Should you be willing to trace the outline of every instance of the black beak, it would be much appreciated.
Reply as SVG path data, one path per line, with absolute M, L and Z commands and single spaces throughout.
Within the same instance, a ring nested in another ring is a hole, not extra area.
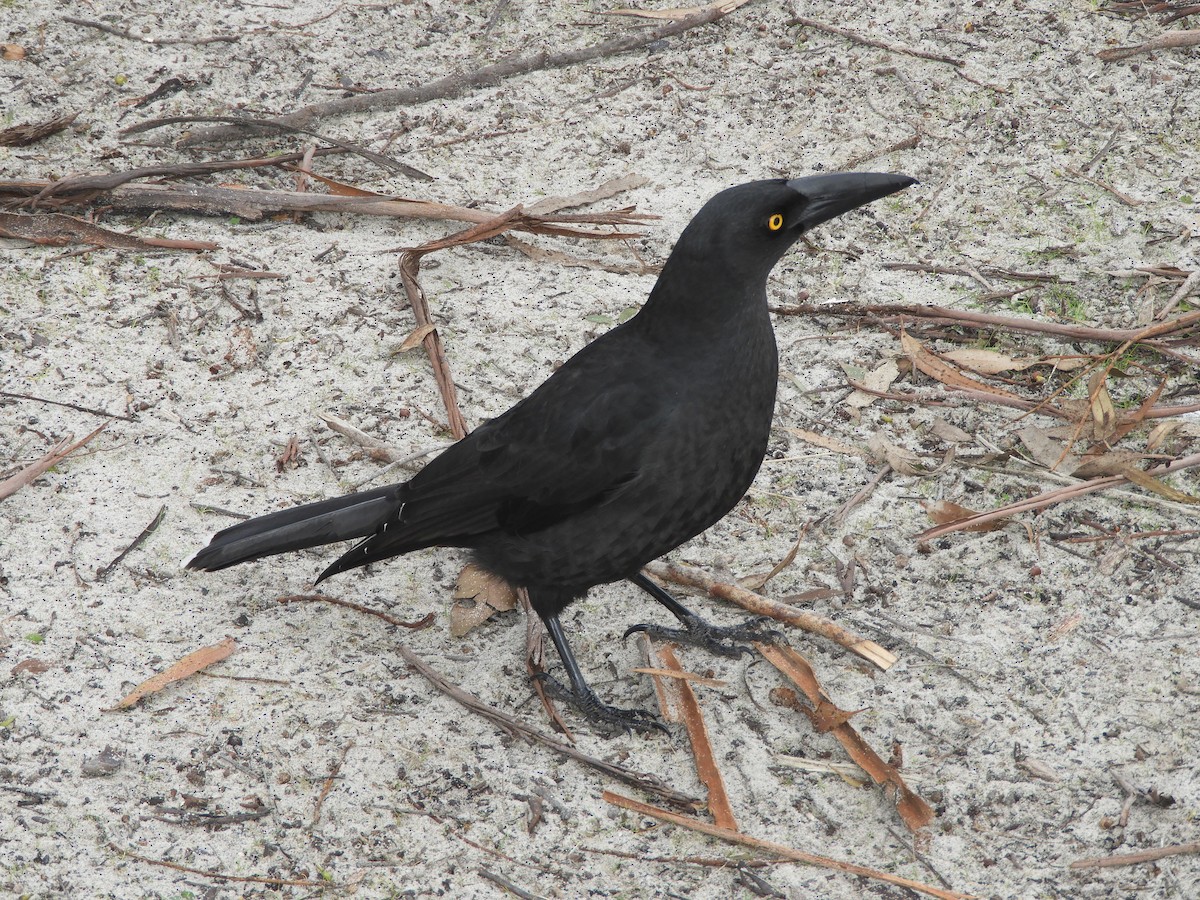
M 787 185 L 807 199 L 796 223 L 800 230 L 806 232 L 811 228 L 851 210 L 889 195 L 917 183 L 915 179 L 905 175 L 882 173 L 831 173 L 788 180 Z

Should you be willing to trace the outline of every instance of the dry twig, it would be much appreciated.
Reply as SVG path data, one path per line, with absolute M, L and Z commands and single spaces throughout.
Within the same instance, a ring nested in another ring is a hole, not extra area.
M 105 580 L 111 573 L 124 559 L 130 553 L 139 547 L 148 537 L 154 533 L 164 520 L 167 509 L 167 505 L 162 505 L 154 518 L 131 543 L 107 565 L 96 572 L 96 578 L 99 582 Z
M 1100 51 L 1096 53 L 1097 58 L 1107 62 L 1121 60 L 1144 53 L 1152 52 L 1157 50 L 1186 48 L 1200 45 L 1200 29 L 1195 30 L 1187 30 L 1169 31 L 1138 45 L 1126 46 Z
M 306 879 L 287 879 L 263 876 L 242 876 L 232 875 L 217 871 L 200 869 L 164 860 L 160 860 L 140 855 L 109 842 L 109 848 L 121 855 L 142 862 L 171 869 L 177 871 L 223 881 L 238 883 L 266 884 L 276 886 L 301 886 L 325 890 L 336 885 L 326 881 L 314 881 Z
M 908 888 L 942 900 L 969 900 L 970 895 L 940 888 L 863 866 L 813 854 L 723 828 L 686 816 L 681 815 L 610 792 L 606 791 L 601 795 L 605 801 L 620 808 L 756 850 L 772 853 L 788 859 Z
M 268 123 L 299 127 L 329 116 L 404 108 L 431 101 L 453 98 L 475 89 L 495 86 L 510 78 L 544 70 L 562 68 L 640 48 L 719 20 L 732 12 L 722 3 L 713 3 L 694 14 L 655 28 L 634 30 L 613 39 L 578 49 L 553 52 L 541 52 L 509 58 L 466 73 L 451 75 L 416 88 L 396 88 L 307 106 L 289 114 L 271 119 Z M 259 132 L 253 128 L 235 125 L 196 130 L 180 142 L 183 147 L 236 140 Z
M 1148 327 L 1126 329 L 1113 329 L 1049 322 L 1041 322 L 1031 319 L 957 310 L 942 307 L 904 304 L 866 304 L 848 303 L 832 305 L 798 304 L 786 307 L 773 307 L 772 312 L 782 315 L 825 316 L 877 319 L 884 317 L 910 318 L 978 328 L 1000 328 L 1062 337 L 1071 340 L 1083 340 L 1115 343 L 1129 341 L 1154 345 L 1151 341 L 1194 328 L 1200 323 L 1200 311 L 1194 311 L 1170 320 Z
M 430 613 L 418 620 L 410 622 L 404 621 L 387 613 L 348 601 L 325 595 L 315 594 L 313 595 L 290 595 L 278 598 L 276 602 L 282 605 L 297 603 L 325 603 L 346 608 L 379 618 L 391 625 L 402 627 L 411 630 L 419 630 L 431 626 L 435 619 L 434 613 Z
M 945 55 L 897 44 L 893 44 L 803 16 L 795 15 L 793 10 L 793 17 L 785 26 L 790 27 L 799 25 L 837 35 L 859 44 L 919 58 L 946 63 L 956 67 L 964 67 L 966 61 Z
M 3 500 L 34 481 L 47 471 L 57 465 L 90 441 L 111 423 L 106 421 L 78 442 L 71 443 L 71 435 L 63 439 L 41 458 L 14 475 L 0 483 L 0 500 Z
M 679 698 L 683 721 L 687 729 L 697 769 L 698 777 L 707 790 L 707 805 L 716 826 L 734 831 L 739 831 L 722 776 L 718 768 L 701 707 L 698 699 L 688 679 L 681 678 L 676 681 L 676 694 Z M 667 669 L 675 673 L 684 674 L 671 644 L 666 644 L 657 650 Z
M 1100 477 L 1047 492 L 951 523 L 934 527 L 916 535 L 916 541 L 927 541 L 951 532 L 978 527 L 990 522 L 1043 508 L 1130 481 L 1135 481 L 1139 476 L 1126 474 Z M 1142 475 L 1156 479 L 1166 474 L 1200 466 L 1200 453 L 1179 459 L 1165 467 L 1149 470 L 1138 470 Z
M 324 782 L 315 804 L 314 811 L 310 823 L 310 827 L 315 827 L 319 821 L 324 802 L 330 793 L 349 752 L 355 745 L 354 741 L 349 741 L 343 749 L 339 759 L 334 765 Z
M 70 16 L 64 16 L 63 21 L 80 26 L 97 30 L 123 38 L 141 43 L 163 46 L 174 45 L 202 45 L 221 42 L 232 43 L 240 40 L 239 36 L 232 34 L 203 37 L 153 38 L 142 35 L 101 22 L 83 19 Z
M 1111 867 L 1140 864 L 1179 855 L 1200 853 L 1200 841 L 1144 850 L 1131 853 L 1105 857 L 1081 859 L 1070 863 L 1070 869 L 1077 869 Z
M 644 571 L 656 578 L 704 591 L 711 596 L 730 601 L 757 615 L 764 615 L 833 641 L 873 663 L 883 670 L 887 670 L 898 658 L 884 647 L 815 614 L 797 609 L 748 590 L 738 585 L 720 582 L 696 568 L 672 563 L 654 562 L 645 567 Z

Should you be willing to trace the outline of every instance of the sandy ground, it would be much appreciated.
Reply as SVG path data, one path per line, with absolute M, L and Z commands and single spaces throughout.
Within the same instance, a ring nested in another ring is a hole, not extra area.
M 0 476 L 13 473 L 67 434 L 84 435 L 106 419 L 52 400 L 120 415 L 87 449 L 0 505 L 0 894 L 142 897 L 314 896 L 314 887 L 216 880 L 129 856 L 244 877 L 330 883 L 324 895 L 501 897 L 493 873 L 537 897 L 752 897 L 734 861 L 759 857 L 607 806 L 600 791 L 622 787 L 574 763 L 510 738 L 428 687 L 394 652 L 402 641 L 485 702 L 546 728 L 523 671 L 523 621 L 511 613 L 453 640 L 445 616 L 461 557 L 427 551 L 327 585 L 334 594 L 411 620 L 436 611 L 436 627 L 410 634 L 328 605 L 277 606 L 276 596 L 303 591 L 333 553 L 311 552 L 212 575 L 185 575 L 180 562 L 231 519 L 212 508 L 253 514 L 343 492 L 383 467 L 317 419 L 335 414 L 405 453 L 445 442 L 444 415 L 425 354 L 397 350 L 414 326 L 390 251 L 449 233 L 453 226 L 334 214 L 250 222 L 227 216 L 106 214 L 105 227 L 219 244 L 217 252 L 70 252 L 7 241 L 0 250 L 0 389 L 43 399 L 0 398 Z M 782 767 L 777 754 L 844 761 L 839 745 L 767 698 L 779 677 L 766 665 L 685 652 L 684 664 L 728 682 L 701 694 L 739 824 L 746 833 L 980 896 L 1003 898 L 1200 897 L 1200 856 L 1102 869 L 1068 869 L 1072 861 L 1197 841 L 1200 813 L 1198 545 L 1186 535 L 1121 541 L 1102 532 L 1196 529 L 1197 514 L 1139 490 L 1090 496 L 988 533 L 958 533 L 919 547 L 926 500 L 947 499 L 982 510 L 1059 484 L 1039 469 L 984 457 L 1024 427 L 1056 424 L 990 404 L 879 401 L 853 416 L 844 366 L 868 371 L 903 355 L 895 334 L 829 317 L 777 316 L 782 373 L 771 454 L 748 498 L 723 522 L 673 554 L 726 578 L 766 571 L 787 553 L 804 525 L 833 511 L 871 481 L 880 465 L 810 444 L 787 429 L 808 429 L 864 450 L 875 435 L 937 463 L 949 450 L 940 418 L 976 437 L 934 476 L 886 476 L 840 526 L 823 519 L 804 534 L 796 561 L 765 589 L 774 598 L 837 585 L 839 567 L 858 562 L 855 586 L 810 606 L 888 646 L 901 660 L 883 674 L 833 645 L 793 633 L 834 696 L 885 758 L 900 749 L 906 775 L 939 814 L 914 840 L 879 790 Z M 536 245 L 627 269 L 664 259 L 676 235 L 706 197 L 737 181 L 846 168 L 905 171 L 923 184 L 824 228 L 775 270 L 772 302 L 916 302 L 1110 327 L 1144 324 L 1180 282 L 1119 274 L 1138 266 L 1200 268 L 1200 53 L 1194 47 L 1103 63 L 1095 52 L 1159 35 L 1161 25 L 1080 2 L 889 2 L 864 12 L 833 2 L 754 2 L 714 25 L 587 65 L 521 76 L 447 100 L 316 123 L 318 131 L 391 153 L 436 177 L 419 184 L 352 155 L 317 160 L 320 173 L 370 190 L 500 210 L 636 173 L 649 184 L 604 203 L 659 215 L 643 238 L 618 245 L 535 237 Z M 28 148 L 0 148 L 0 175 L 21 180 L 304 148 L 297 136 L 182 151 L 174 128 L 122 140 L 119 128 L 170 114 L 275 113 L 340 96 L 339 87 L 417 85 L 519 52 L 587 45 L 639 24 L 598 15 L 605 4 L 507 2 L 79 4 L 72 13 L 155 39 L 237 34 L 236 43 L 154 44 L 65 22 L 61 3 L 15 0 L 0 5 L 0 40 L 25 46 L 26 59 L 0 63 L 2 127 L 78 110 L 73 127 Z M 501 412 L 646 296 L 652 277 L 534 260 L 500 243 L 432 256 L 421 274 L 471 424 Z M 600 692 L 626 706 L 655 702 L 626 625 L 661 614 L 628 585 L 597 589 L 566 616 L 578 654 Z M 684 735 L 604 737 L 579 727 L 580 748 L 701 794 Z M 1164 376 L 1164 403 L 1195 400 L 1196 370 L 1150 352 L 1129 356 L 1108 384 L 1119 405 L 1135 408 Z M 909 897 L 907 891 L 790 863 L 755 870 L 777 897 Z M 143 679 L 229 634 L 239 649 L 225 662 L 122 713 L 103 711 Z M 998 332 L 989 346 L 1017 355 L 1096 352 L 1099 346 Z M 959 66 L 788 24 L 796 13 L 889 43 L 965 61 Z M 290 190 L 293 176 L 261 169 L 200 181 Z M 1197 422 L 1183 420 L 1160 452 L 1196 453 Z M 217 282 L 218 264 L 267 269 L 280 279 Z M 889 261 L 973 269 L 980 277 L 884 268 Z M 175 77 L 185 88 L 139 109 L 129 103 Z M 101 576 L 162 508 L 166 516 L 150 538 Z M 938 394 L 928 377 L 904 375 L 894 388 Z M 1058 283 L 1011 281 L 995 269 L 1056 275 Z M 295 435 L 301 460 L 280 470 L 275 463 Z M 692 598 L 722 622 L 741 614 Z M 1170 484 L 1200 494 L 1195 473 Z M 1120 445 L 1144 449 L 1146 427 Z

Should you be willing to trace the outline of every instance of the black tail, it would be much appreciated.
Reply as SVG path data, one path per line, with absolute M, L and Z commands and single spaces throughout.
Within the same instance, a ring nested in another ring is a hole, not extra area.
M 406 485 L 400 484 L 301 506 L 254 518 L 218 532 L 186 565 L 189 569 L 213 571 L 272 555 L 373 535 L 387 522 L 397 516 L 402 505 Z

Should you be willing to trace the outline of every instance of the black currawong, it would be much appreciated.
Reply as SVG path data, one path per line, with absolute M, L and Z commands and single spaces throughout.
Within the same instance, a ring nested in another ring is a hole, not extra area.
M 648 713 L 606 706 L 592 693 L 574 657 L 559 619 L 561 612 L 595 585 L 629 578 L 670 610 L 684 628 L 633 627 L 730 652 L 723 639 L 752 636 L 752 628 L 714 629 L 639 572 L 642 566 L 682 544 L 723 517 L 746 492 L 760 467 L 769 440 L 779 361 L 766 297 L 766 278 L 785 252 L 810 228 L 916 183 L 898 174 L 836 173 L 742 184 L 717 194 L 696 214 L 679 239 L 640 313 L 587 345 L 525 399 L 452 446 L 407 482 L 267 514 L 221 531 L 188 564 L 189 569 L 216 570 L 275 554 L 360 538 L 317 579 L 431 546 L 468 548 L 479 566 L 527 590 L 533 607 L 546 626 L 570 680 L 569 698 L 591 719 L 623 728 L 657 727 Z

